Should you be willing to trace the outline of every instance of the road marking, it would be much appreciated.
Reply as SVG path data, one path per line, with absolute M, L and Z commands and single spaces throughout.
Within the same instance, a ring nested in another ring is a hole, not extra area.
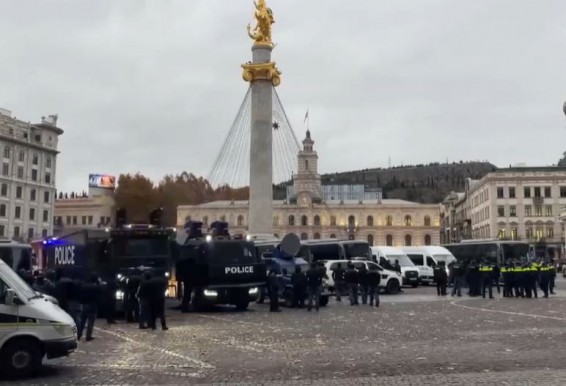
M 551 316 L 546 316 L 534 314 L 529 314 L 517 312 L 499 310 L 487 309 L 487 308 L 467 306 L 457 303 L 466 300 L 460 300 L 458 301 L 452 301 L 450 304 L 455 306 L 472 310 L 477 310 L 485 312 L 489 312 L 500 313 L 510 315 L 529 317 L 533 318 L 542 319 L 546 319 L 562 321 L 566 321 L 566 318 L 555 317 Z M 473 299 L 468 299 L 471 300 Z
M 168 350 L 153 346 L 149 344 L 137 341 L 125 335 L 125 332 L 122 334 L 96 327 L 94 328 L 99 331 L 107 334 L 112 335 L 121 339 L 151 350 L 160 352 L 170 356 L 178 358 L 194 364 L 198 367 L 204 369 L 215 369 L 214 366 L 199 360 L 174 352 Z

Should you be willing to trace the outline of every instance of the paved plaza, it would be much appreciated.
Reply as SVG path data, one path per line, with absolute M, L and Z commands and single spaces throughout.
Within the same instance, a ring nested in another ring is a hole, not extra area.
M 226 309 L 196 314 L 185 314 L 169 309 L 169 331 L 148 332 L 127 324 L 109 325 L 99 319 L 94 341 L 80 344 L 77 352 L 70 357 L 48 362 L 40 377 L 19 382 L 23 384 L 152 384 L 323 385 L 426 385 L 459 384 L 557 385 L 566 383 L 566 291 L 559 289 L 558 294 L 549 299 L 503 299 L 437 298 L 434 288 L 423 287 L 416 289 L 406 288 L 401 295 L 382 296 L 382 305 L 377 309 L 361 305 L 354 308 L 345 302 L 337 303 L 333 300 L 318 313 L 286 308 L 280 313 L 268 313 L 268 305 L 253 305 L 249 312 L 236 312 Z M 566 288 L 566 282 L 558 281 L 559 288 Z

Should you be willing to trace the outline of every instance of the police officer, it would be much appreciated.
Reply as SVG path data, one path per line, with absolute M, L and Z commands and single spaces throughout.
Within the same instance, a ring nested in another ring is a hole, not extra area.
M 486 296 L 486 289 L 488 289 L 490 299 L 493 299 L 493 292 L 492 288 L 493 284 L 493 268 L 485 259 L 480 266 L 479 271 L 481 275 L 481 289 L 482 297 L 485 298 Z
M 101 289 L 99 283 L 99 277 L 92 273 L 86 283 L 81 284 L 77 292 L 77 288 L 74 289 L 78 294 L 77 299 L 81 306 L 80 311 L 80 323 L 78 324 L 77 335 L 79 341 L 83 334 L 86 325 L 86 341 L 90 341 L 94 339 L 92 336 L 95 321 L 98 310 Z
M 345 283 L 344 280 L 345 271 L 341 263 L 337 263 L 337 267 L 333 270 L 332 275 L 335 287 L 336 301 L 341 301 L 341 295 L 343 294 L 344 290 Z
M 456 295 L 461 298 L 461 288 L 463 287 L 465 274 L 464 269 L 461 263 L 456 261 L 450 264 L 451 278 L 453 285 L 451 296 L 453 297 Z
M 374 299 L 375 301 L 375 306 L 379 307 L 380 302 L 379 293 L 379 286 L 381 279 L 381 274 L 376 265 L 371 264 L 367 273 L 366 278 L 367 285 L 369 298 L 369 305 L 372 306 L 374 305 Z
M 291 277 L 291 281 L 293 288 L 293 303 L 294 307 L 304 308 L 307 286 L 307 278 L 305 274 L 301 270 L 301 266 L 297 265 L 294 272 Z
M 55 294 L 54 285 L 42 275 L 38 274 L 36 276 L 32 287 L 34 291 L 52 296 L 56 295 Z
M 367 304 L 368 292 L 368 287 L 367 274 L 368 272 L 366 267 L 365 264 L 362 264 L 359 269 L 358 272 L 358 277 L 359 287 L 361 292 L 362 304 L 365 305 Z
M 448 295 L 446 291 L 448 279 L 444 260 L 435 265 L 434 268 L 434 279 L 436 283 L 437 293 L 438 296 L 443 296 Z
M 358 277 L 358 273 L 355 269 L 353 263 L 349 262 L 345 274 L 345 282 L 347 287 L 351 306 L 358 305 L 358 282 L 359 284 Z
M 549 288 L 550 294 L 555 294 L 554 289 L 555 285 L 556 271 L 556 265 L 554 259 L 552 259 L 550 263 L 549 270 Z
M 279 305 L 279 278 L 275 269 L 271 269 L 267 277 L 267 285 L 269 290 L 270 304 L 270 312 L 280 312 Z
M 307 280 L 307 288 L 308 300 L 307 311 L 311 311 L 313 300 L 315 304 L 315 308 L 318 313 L 319 309 L 319 303 L 321 294 L 323 277 L 323 272 L 320 267 L 317 263 L 313 262 L 310 267 L 306 274 Z
M 473 259 L 469 264 L 467 268 L 466 278 L 468 283 L 469 291 L 469 296 L 474 297 L 480 295 L 480 289 L 481 277 L 479 273 L 479 268 L 475 259 Z
M 541 265 L 540 270 L 540 287 L 544 294 L 544 298 L 548 298 L 549 292 L 549 288 L 551 272 L 549 265 L 546 262 Z
M 498 264 L 497 263 L 493 265 L 492 278 L 497 290 L 497 293 L 500 294 L 501 292 L 500 288 L 500 284 L 501 270 Z
M 512 292 L 512 266 L 510 262 L 506 262 L 506 264 L 502 267 L 500 271 L 503 279 L 503 297 L 505 297 L 509 298 L 513 297 Z
M 150 322 L 150 312 L 151 294 L 152 290 L 151 285 L 152 273 L 148 270 L 143 272 L 139 287 L 137 291 L 137 296 L 139 303 L 140 307 L 138 325 L 139 323 L 139 329 L 147 329 Z
M 168 283 L 164 275 L 154 275 L 149 284 L 151 289 L 150 304 L 150 323 L 149 327 L 153 330 L 157 329 L 156 328 L 156 319 L 159 318 L 161 322 L 161 326 L 163 331 L 169 330 L 166 324 L 165 311 L 165 300 Z
M 139 321 L 139 302 L 136 295 L 138 289 L 141 281 L 141 277 L 135 273 L 126 278 L 126 281 L 124 295 L 124 301 L 126 321 L 129 323 L 135 323 Z

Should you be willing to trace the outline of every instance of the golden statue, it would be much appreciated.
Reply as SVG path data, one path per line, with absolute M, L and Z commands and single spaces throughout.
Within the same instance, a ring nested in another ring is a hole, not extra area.
M 254 40 L 256 45 L 265 45 L 273 47 L 273 44 L 271 38 L 271 25 L 275 22 L 274 20 L 273 13 L 271 9 L 267 7 L 265 0 L 258 0 L 257 4 L 254 0 L 254 4 L 256 9 L 254 16 L 256 21 L 256 25 L 253 31 L 250 24 L 247 25 L 248 36 Z

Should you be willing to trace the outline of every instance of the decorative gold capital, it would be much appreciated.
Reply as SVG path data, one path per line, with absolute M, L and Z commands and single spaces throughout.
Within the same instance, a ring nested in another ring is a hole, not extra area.
M 275 88 L 281 84 L 281 72 L 277 68 L 275 62 L 270 62 L 268 63 L 260 63 L 256 64 L 250 63 L 244 64 L 242 65 L 243 71 L 242 78 L 247 82 L 252 82 L 258 80 L 270 80 Z

